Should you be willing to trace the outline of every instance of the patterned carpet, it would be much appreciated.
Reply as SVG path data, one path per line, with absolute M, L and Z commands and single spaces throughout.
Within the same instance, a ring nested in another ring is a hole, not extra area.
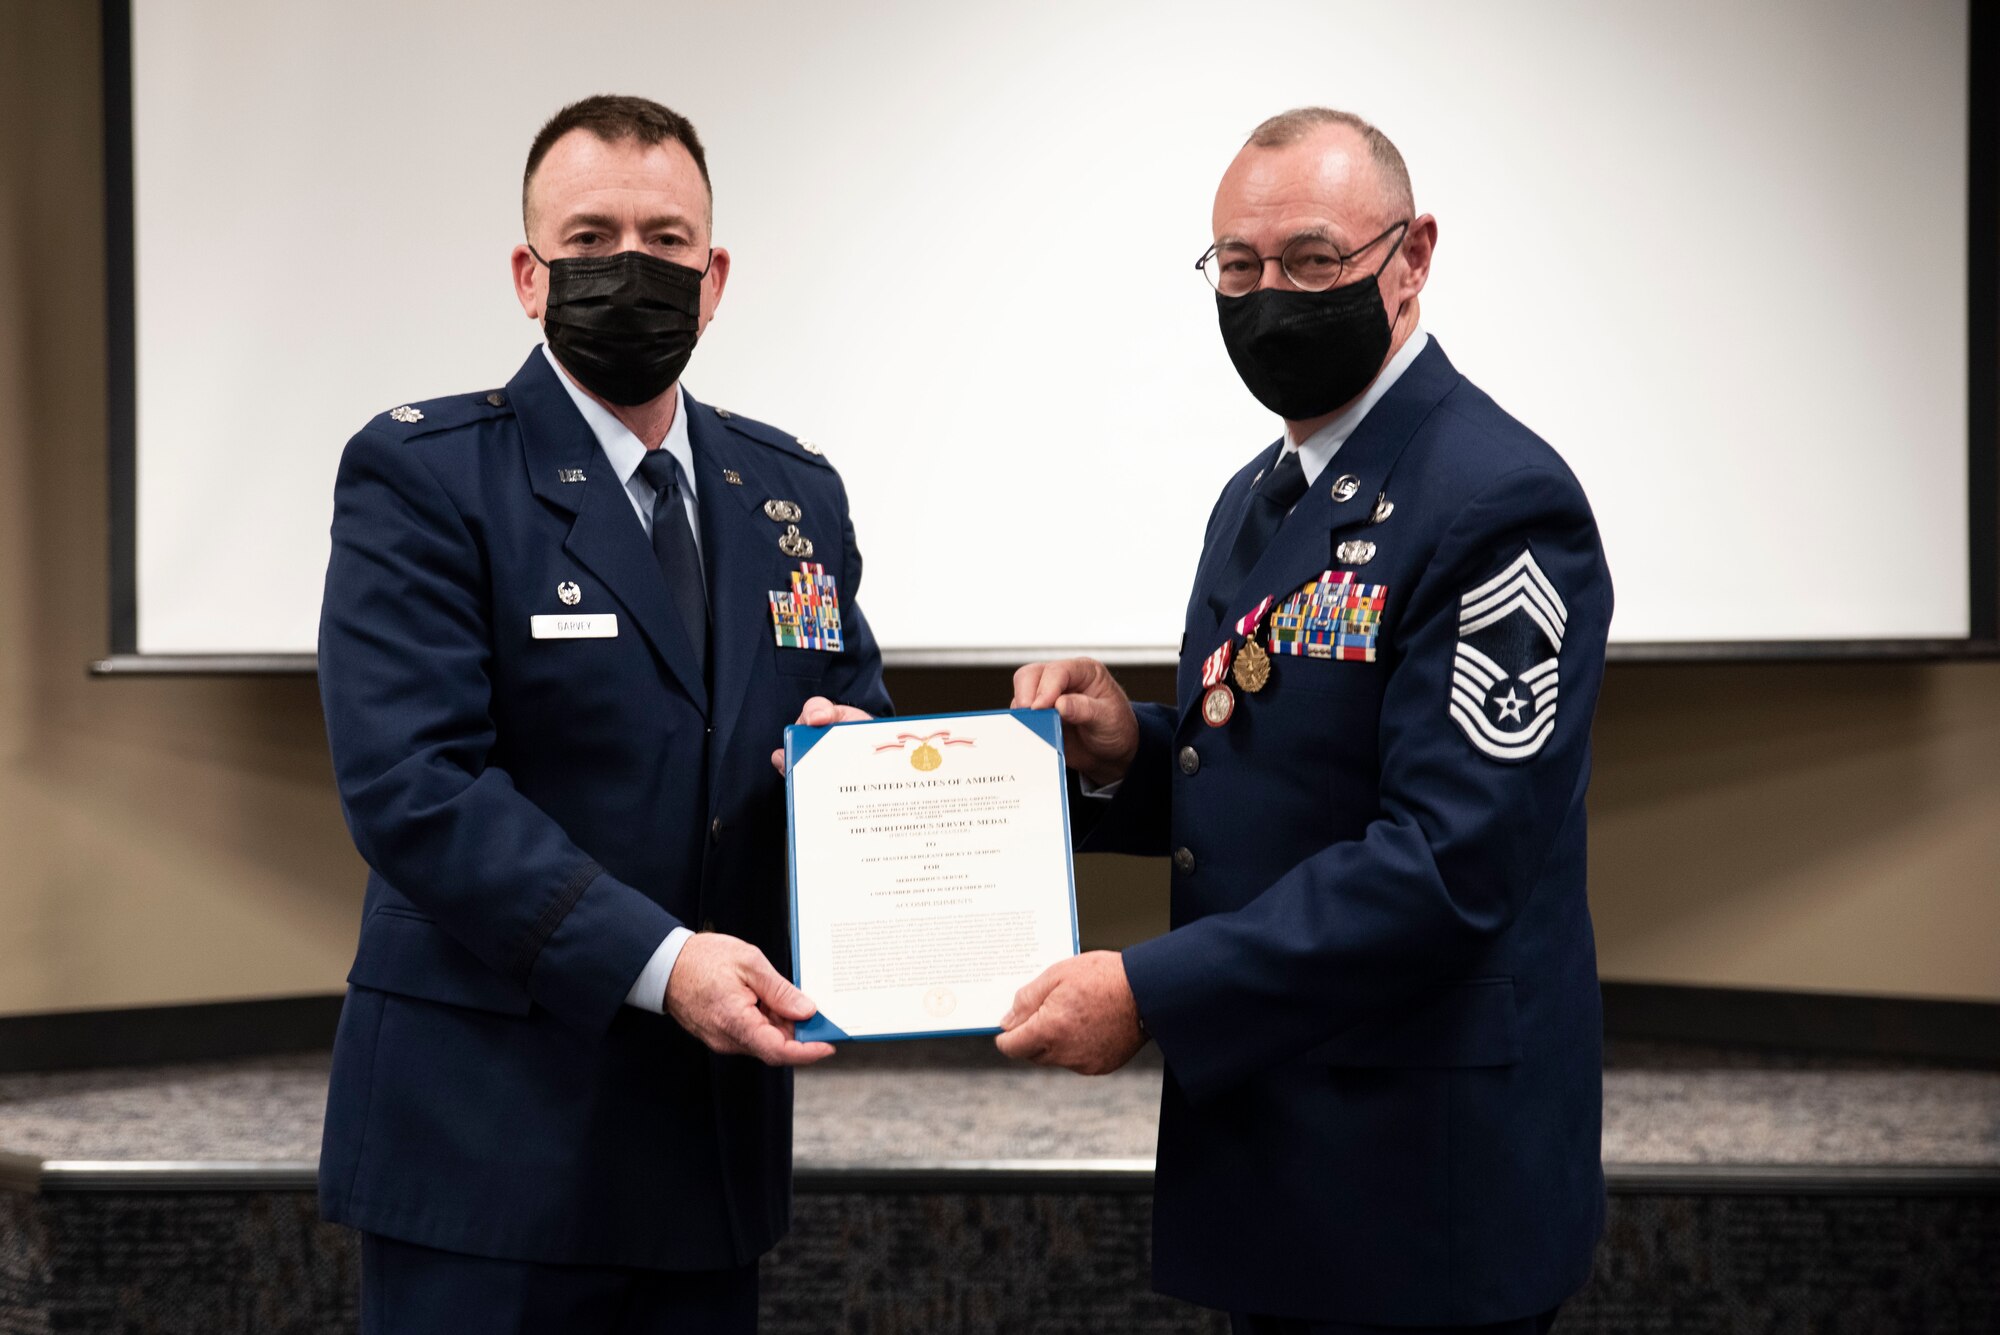
M 1608 1164 L 1783 1164 L 2000 1165 L 2000 1071 L 1956 1069 L 1873 1059 L 1819 1058 L 1636 1044 L 1612 1046 L 1605 1077 L 1604 1156 Z M 982 1039 L 854 1047 L 798 1077 L 796 1160 L 803 1166 L 925 1160 L 1148 1159 L 1152 1157 L 1160 1071 L 1152 1051 L 1114 1076 L 1095 1079 L 1004 1063 Z M 311 1160 L 317 1157 L 327 1066 L 323 1053 L 225 1063 L 0 1077 L 0 1150 L 59 1160 Z
M 1984 1169 L 1983 1185 L 1941 1190 L 1652 1186 L 1632 1176 L 1616 1187 L 1595 1274 L 1557 1323 L 1562 1335 L 1828 1335 L 2000 1331 L 2000 1100 L 2000 1071 L 1625 1043 L 1608 1054 L 1604 1145 L 1607 1166 L 1712 1165 L 1883 1166 Z M 218 1331 L 326 1335 L 354 1331 L 359 1249 L 353 1234 L 321 1224 L 303 1179 L 316 1155 L 327 1065 L 323 1053 L 239 1062 L 0 1078 L 0 1180 L 35 1160 L 235 1160 L 290 1165 L 300 1179 L 288 1190 L 228 1192 L 0 1190 L 0 1335 L 206 1335 Z M 848 1189 L 822 1174 L 799 1193 L 794 1232 L 764 1264 L 764 1335 L 1222 1335 L 1221 1316 L 1152 1295 L 1148 1276 L 1150 1201 L 1142 1180 L 1091 1190 Z M 1150 1160 L 1160 1071 L 1153 1057 L 1098 1081 L 1001 1063 L 983 1041 L 856 1046 L 799 1078 L 797 1160 L 802 1169 L 981 1160 Z

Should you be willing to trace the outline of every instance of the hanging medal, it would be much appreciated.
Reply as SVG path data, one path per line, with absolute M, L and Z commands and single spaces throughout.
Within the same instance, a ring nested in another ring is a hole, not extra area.
M 1238 635 L 1244 637 L 1243 647 L 1236 657 L 1232 676 L 1239 687 L 1251 694 L 1259 693 L 1271 679 L 1271 658 L 1258 642 L 1258 627 L 1276 600 L 1272 596 L 1266 596 L 1253 610 L 1238 621 L 1235 628 Z
M 1204 661 L 1202 676 L 1204 691 L 1201 703 L 1202 716 L 1207 726 L 1218 727 L 1225 725 L 1233 714 L 1235 703 L 1233 694 L 1223 679 L 1229 665 L 1233 651 L 1233 641 L 1226 641 Z

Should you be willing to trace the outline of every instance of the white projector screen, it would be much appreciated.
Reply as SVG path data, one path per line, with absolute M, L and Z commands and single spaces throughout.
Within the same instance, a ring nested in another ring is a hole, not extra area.
M 347 437 L 388 406 L 504 383 L 538 339 L 508 286 L 522 159 L 539 124 L 564 102 L 604 90 L 650 95 L 691 116 L 710 150 L 717 240 L 736 260 L 721 312 L 684 377 L 693 394 L 816 440 L 846 478 L 868 573 L 859 598 L 886 649 L 904 662 L 1091 649 L 1142 660 L 1174 645 L 1206 517 L 1223 480 L 1280 429 L 1239 384 L 1219 343 L 1212 294 L 1197 273 L 1216 180 L 1252 126 L 1281 108 L 1319 102 L 1362 112 L 1398 141 L 1441 235 L 1423 321 L 1462 370 L 1569 459 L 1596 505 L 1616 583 L 1618 644 L 1961 640 L 1972 634 L 1968 472 L 1968 15 L 1965 0 L 1690 0 L 1669 4 L 1446 0 L 1425 7 L 1276 0 L 1251 10 L 1152 0 L 693 4 L 610 0 L 584 9 L 390 0 L 133 0 L 130 21 L 137 653 L 300 654 L 313 650 L 336 460 Z

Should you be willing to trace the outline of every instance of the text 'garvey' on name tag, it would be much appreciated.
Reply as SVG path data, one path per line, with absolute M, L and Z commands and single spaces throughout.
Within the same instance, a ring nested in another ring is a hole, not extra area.
M 617 615 L 612 613 L 581 615 L 549 614 L 531 615 L 531 634 L 534 639 L 611 638 L 618 636 Z

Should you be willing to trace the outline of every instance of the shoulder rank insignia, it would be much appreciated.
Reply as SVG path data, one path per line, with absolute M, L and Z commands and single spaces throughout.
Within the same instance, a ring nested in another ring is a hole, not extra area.
M 1500 573 L 1463 595 L 1448 712 L 1477 750 L 1496 761 L 1522 761 L 1535 756 L 1551 736 L 1556 722 L 1559 658 L 1566 626 L 1567 608 L 1529 550 L 1525 550 Z
M 403 423 L 414 423 L 424 420 L 424 413 L 413 406 L 406 404 L 390 410 L 389 415 L 393 420 Z
M 797 443 L 800 448 L 815 456 L 824 456 L 824 450 L 815 443 L 804 438 L 797 438 Z

